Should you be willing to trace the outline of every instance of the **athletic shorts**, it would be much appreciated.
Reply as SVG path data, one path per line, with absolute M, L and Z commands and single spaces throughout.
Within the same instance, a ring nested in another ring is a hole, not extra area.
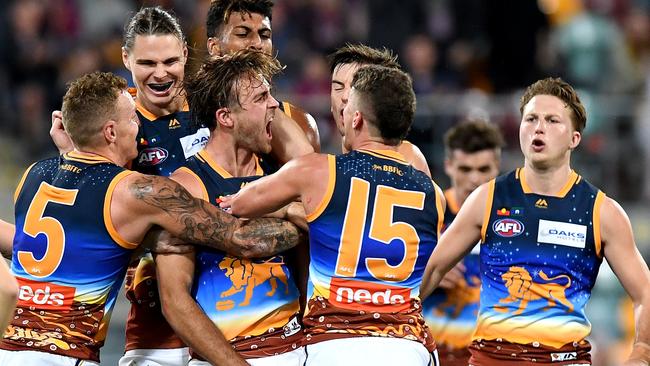
M 307 357 L 306 366 L 355 366 L 362 365 L 385 366 L 405 365 L 414 366 L 439 366 L 437 352 L 429 353 L 422 343 L 405 339 L 370 337 L 355 337 L 330 340 L 307 345 L 306 349 Z
M 253 366 L 303 366 L 306 358 L 304 347 L 300 347 L 295 350 L 278 355 L 259 358 L 247 359 L 246 362 Z M 211 366 L 208 362 L 195 359 L 189 360 L 188 366 Z
M 186 366 L 190 358 L 188 347 L 183 348 L 163 349 L 137 349 L 126 351 L 119 361 L 119 366 Z
M 75 358 L 49 353 L 37 351 L 10 351 L 0 349 L 0 365 L 38 366 L 46 365 L 51 366 L 99 366 L 99 363 L 88 360 L 82 360 Z

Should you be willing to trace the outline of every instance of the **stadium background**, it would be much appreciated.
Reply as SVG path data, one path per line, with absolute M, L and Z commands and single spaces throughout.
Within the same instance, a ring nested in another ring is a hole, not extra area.
M 449 183 L 442 168 L 443 155 L 442 134 L 465 117 L 484 117 L 501 126 L 508 144 L 503 155 L 502 172 L 523 164 L 518 142 L 519 100 L 523 87 L 543 76 L 561 76 L 578 88 L 588 110 L 588 124 L 580 147 L 574 154 L 574 169 L 623 204 L 633 223 L 637 243 L 646 259 L 650 259 L 650 158 L 650 0 L 276 0 L 273 15 L 273 41 L 280 60 L 288 67 L 274 82 L 277 99 L 289 100 L 312 113 L 318 122 L 324 151 L 336 152 L 340 145 L 329 110 L 329 71 L 325 55 L 346 42 L 360 42 L 395 50 L 403 67 L 413 76 L 418 99 L 417 117 L 409 139 L 421 147 L 428 160 L 435 180 L 445 187 Z M 204 57 L 205 42 L 204 25 L 209 0 L 172 0 L 150 1 L 120 0 L 17 0 L 0 2 L 0 218 L 13 222 L 12 194 L 24 168 L 34 160 L 57 153 L 48 135 L 51 111 L 59 108 L 66 82 L 93 70 L 112 71 L 130 79 L 120 60 L 122 26 L 140 6 L 160 5 L 175 11 L 188 38 L 194 65 Z M 624 321 L 618 316 L 622 290 L 609 269 L 604 264 L 588 310 L 594 327 L 591 339 L 595 344 L 594 365 L 610 365 L 620 355 L 619 339 L 625 334 Z M 126 304 L 122 295 L 115 310 L 107 344 L 102 353 L 102 365 L 115 365 L 122 351 Z

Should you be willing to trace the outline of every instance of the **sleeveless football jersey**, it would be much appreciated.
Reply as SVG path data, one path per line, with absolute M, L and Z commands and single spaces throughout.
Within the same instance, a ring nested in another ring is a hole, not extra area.
M 329 156 L 329 180 L 327 192 L 315 211 L 307 216 L 310 230 L 310 250 L 311 256 L 307 310 L 303 319 L 307 343 L 346 337 L 369 336 L 402 338 L 422 342 L 430 351 L 436 348 L 422 317 L 419 290 L 424 268 L 437 242 L 443 216 L 440 197 L 431 179 L 405 162 L 401 155 L 393 151 L 358 150 L 339 156 Z
M 482 286 L 478 322 L 471 351 L 473 356 L 481 350 L 492 352 L 492 347 L 481 347 L 481 343 L 488 341 L 507 342 L 528 347 L 518 347 L 519 351 L 513 351 L 508 347 L 499 347 L 509 351 L 489 353 L 497 358 L 524 360 L 535 358 L 539 362 L 589 360 L 588 344 L 584 339 L 589 335 L 591 326 L 585 315 L 585 306 L 589 298 L 602 260 L 599 214 L 604 194 L 574 172 L 562 190 L 553 196 L 532 193 L 526 182 L 522 168 L 490 181 L 486 217 L 482 228 L 481 261 L 480 266 Z
M 296 349 L 303 335 L 297 317 L 299 310 L 299 293 L 291 272 L 285 261 L 285 256 L 281 254 L 272 257 L 249 260 L 230 256 L 220 251 L 197 247 L 192 295 L 208 316 L 232 344 L 234 349 L 245 358 L 256 358 L 275 355 Z M 203 150 L 187 161 L 186 166 L 179 169 L 193 175 L 201 181 L 204 189 L 203 199 L 216 205 L 219 197 L 236 193 L 246 184 L 261 177 L 269 167 L 262 167 L 256 157 L 257 168 L 256 175 L 244 177 L 234 177 L 219 165 Z
M 141 124 L 137 138 L 139 155 L 132 163 L 131 169 L 146 174 L 162 176 L 168 176 L 179 167 L 184 164 L 185 160 L 201 150 L 207 143 L 211 132 L 206 128 L 201 128 L 192 123 L 187 102 L 180 111 L 163 116 L 156 116 L 137 103 L 137 114 Z
M 28 169 L 17 189 L 15 199 L 16 232 L 13 244 L 12 271 L 20 285 L 19 300 L 14 318 L 5 333 L 0 348 L 8 350 L 27 350 L 47 352 L 82 359 L 99 361 L 99 350 L 104 342 L 112 309 L 119 291 L 132 250 L 137 244 L 128 242 L 120 237 L 113 226 L 110 215 L 110 203 L 115 185 L 124 177 L 132 173 L 99 156 L 89 156 L 72 152 L 60 157 L 40 161 Z
M 471 343 L 472 335 L 475 329 L 480 297 L 480 280 L 478 246 L 462 259 L 465 266 L 464 281 L 455 288 L 450 290 L 442 289 L 436 289 L 423 303 L 423 313 L 426 323 L 429 327 L 439 349 L 459 350 L 464 349 Z M 446 190 L 445 195 L 447 206 L 444 217 L 444 226 L 443 231 L 449 226 L 460 208 L 450 190 Z
M 139 156 L 132 162 L 131 169 L 147 174 L 167 176 L 185 163 L 186 159 L 199 151 L 207 144 L 210 134 L 208 128 L 200 128 L 191 122 L 187 102 L 180 111 L 164 116 L 155 116 L 141 105 L 136 104 L 140 126 L 137 138 Z M 126 326 L 126 350 L 141 349 L 180 348 L 185 346 L 162 315 L 159 298 L 153 258 L 150 253 L 144 253 L 129 265 L 125 284 L 126 296 L 132 304 Z M 135 97 L 135 89 L 130 89 L 131 94 Z

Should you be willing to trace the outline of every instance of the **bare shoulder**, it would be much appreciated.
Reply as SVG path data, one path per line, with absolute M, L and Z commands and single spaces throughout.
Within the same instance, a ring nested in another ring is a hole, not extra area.
M 611 238 L 619 236 L 624 233 L 631 233 L 631 224 L 628 215 L 620 204 L 612 198 L 605 196 L 600 207 L 600 219 L 601 235 L 603 240 L 606 241 Z
M 409 162 L 414 167 L 419 170 L 422 171 L 430 177 L 431 175 L 429 167 L 425 157 L 421 150 L 417 146 L 413 144 L 408 141 L 404 140 L 398 147 L 398 152 L 403 155 L 407 162 Z
M 461 207 L 457 217 L 463 217 L 479 225 L 483 225 L 484 217 L 489 212 L 487 207 L 488 201 L 491 197 L 494 181 L 492 180 L 483 184 L 474 190 L 468 197 Z
M 328 154 L 311 153 L 294 159 L 286 164 L 286 167 L 290 169 L 301 170 L 324 169 L 328 169 Z
M 193 196 L 201 198 L 207 198 L 207 194 L 206 189 L 201 180 L 194 172 L 189 169 L 185 167 L 181 167 L 172 173 L 169 178 L 174 181 L 178 183 L 191 193 Z
M 317 153 L 320 152 L 320 139 L 318 127 L 316 121 L 313 116 L 301 108 L 285 101 L 286 102 L 282 102 L 284 112 L 280 111 L 276 112 L 276 119 L 278 116 L 281 120 L 285 116 L 295 121 L 302 130 L 307 138 L 307 139 Z

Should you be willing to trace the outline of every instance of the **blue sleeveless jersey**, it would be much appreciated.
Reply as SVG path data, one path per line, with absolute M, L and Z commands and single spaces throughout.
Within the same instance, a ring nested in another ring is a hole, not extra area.
M 486 218 L 482 228 L 481 261 L 481 275 L 482 287 L 478 322 L 474 340 L 503 340 L 514 343 L 559 348 L 564 345 L 580 343 L 590 332 L 591 326 L 585 315 L 585 305 L 589 299 L 602 259 L 601 254 L 599 213 L 604 194 L 573 172 L 564 188 L 555 197 L 532 193 L 525 180 L 521 168 L 490 182 Z
M 423 320 L 418 295 L 424 268 L 437 242 L 442 222 L 441 193 L 429 177 L 406 163 L 401 155 L 393 151 L 358 150 L 339 156 L 329 156 L 329 180 L 327 192 L 315 211 L 308 215 L 311 257 L 308 294 L 309 302 L 304 320 L 308 342 L 344 337 L 365 336 L 378 336 L 404 338 L 422 342 L 430 349 L 436 348 Z
M 480 293 L 479 250 L 478 244 L 470 253 L 463 258 L 463 263 L 465 267 L 464 280 L 456 288 L 448 290 L 437 288 L 423 303 L 423 313 L 426 323 L 429 327 L 438 347 L 444 346 L 448 349 L 455 350 L 465 349 L 471 342 L 476 325 L 476 321 L 479 307 Z M 444 216 L 444 225 L 443 232 L 453 221 L 459 209 L 458 205 L 450 190 L 445 190 L 445 196 L 447 205 Z
M 290 351 L 296 348 L 302 336 L 301 328 L 297 320 L 299 309 L 299 293 L 291 272 L 282 254 L 267 258 L 250 260 L 233 257 L 219 251 L 197 247 L 194 280 L 192 292 L 195 299 L 209 317 L 242 356 L 248 358 L 263 357 Z M 186 167 L 179 169 L 195 176 L 202 182 L 204 189 L 203 199 L 216 205 L 219 197 L 236 193 L 246 184 L 259 178 L 271 167 L 261 165 L 258 159 L 256 175 L 245 177 L 234 177 L 221 167 L 203 150 L 187 161 Z
M 139 105 L 136 112 L 141 124 L 137 138 L 139 155 L 132 163 L 131 169 L 146 174 L 162 176 L 168 176 L 179 167 L 183 165 L 186 159 L 198 152 L 207 144 L 210 134 L 208 129 L 192 123 L 187 103 L 180 111 L 163 116 L 156 116 Z
M 15 199 L 16 232 L 13 244 L 12 271 L 20 285 L 19 301 L 14 319 L 6 331 L 0 348 L 12 350 L 31 350 L 59 354 L 76 358 L 99 361 L 99 350 L 105 339 L 111 312 L 135 244 L 123 240 L 114 229 L 110 215 L 110 204 L 114 187 L 120 179 L 132 173 L 98 156 L 89 156 L 72 152 L 60 157 L 40 161 L 28 169 L 17 189 Z
M 179 111 L 163 116 L 156 116 L 147 110 L 142 105 L 136 104 L 136 112 L 140 122 L 137 140 L 138 157 L 131 162 L 131 169 L 142 173 L 163 176 L 168 176 L 185 163 L 186 159 L 198 152 L 207 144 L 210 134 L 208 129 L 192 123 L 187 103 Z M 143 349 L 179 348 L 185 346 L 162 315 L 155 276 L 155 268 L 152 255 L 148 252 L 138 257 L 130 264 L 125 283 L 126 296 L 132 303 L 126 327 L 126 350 Z M 135 97 L 135 89 L 130 89 L 131 94 Z

